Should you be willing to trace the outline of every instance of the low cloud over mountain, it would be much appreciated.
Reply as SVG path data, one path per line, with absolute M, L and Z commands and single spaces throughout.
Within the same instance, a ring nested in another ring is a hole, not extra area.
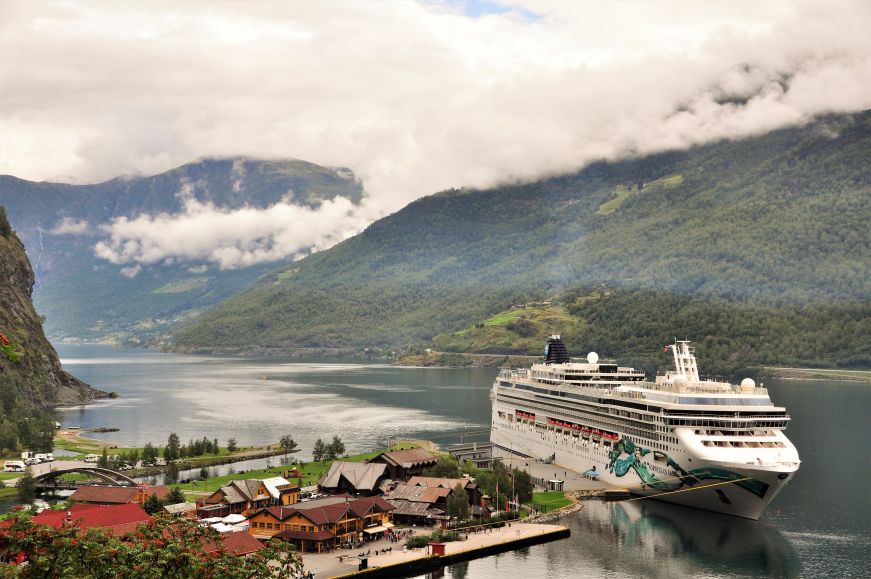
M 336 201 L 304 210 L 281 204 L 258 213 L 195 205 L 176 215 L 148 215 L 111 224 L 99 252 L 112 261 L 145 263 L 170 257 L 203 259 L 229 267 L 296 254 L 298 246 L 325 246 L 417 197 L 453 186 L 486 186 L 574 170 L 593 160 L 617 158 L 755 134 L 805 121 L 821 113 L 863 110 L 871 107 L 871 6 L 866 2 L 537 2 L 245 3 L 135 2 L 6 3 L 0 9 L 0 49 L 17 57 L 0 61 L 0 171 L 32 179 L 61 178 L 92 182 L 122 174 L 155 173 L 204 155 L 305 158 L 323 164 L 348 166 L 363 180 L 368 196 L 358 208 L 346 208 Z M 263 220 L 268 230 L 259 235 L 219 225 L 236 219 Z M 173 240 L 173 232 L 188 232 L 184 248 Z

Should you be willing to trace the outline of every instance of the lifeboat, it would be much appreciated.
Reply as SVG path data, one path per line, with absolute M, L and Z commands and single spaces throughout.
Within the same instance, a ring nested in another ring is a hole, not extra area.
M 614 433 L 607 432 L 603 434 L 603 438 L 610 441 L 614 441 L 618 440 L 618 434 Z
M 599 430 L 597 429 L 593 429 L 591 434 L 593 438 L 601 438 L 603 433 Z

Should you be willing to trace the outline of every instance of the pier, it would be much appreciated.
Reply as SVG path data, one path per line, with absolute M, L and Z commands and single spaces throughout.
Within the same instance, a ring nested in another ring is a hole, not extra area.
M 489 556 L 537 544 L 568 538 L 571 532 L 564 526 L 552 524 L 514 523 L 503 527 L 469 534 L 465 540 L 442 543 L 445 554 L 432 554 L 432 547 L 404 550 L 401 543 L 391 543 L 385 540 L 368 543 L 364 549 L 336 550 L 329 553 L 303 554 L 305 572 L 312 571 L 318 579 L 327 577 L 336 578 L 354 577 L 364 579 L 396 578 L 420 575 L 455 563 Z M 360 551 L 364 551 L 367 568 L 360 570 Z M 380 553 L 385 548 L 392 548 L 392 552 Z M 421 528 L 420 533 L 429 533 L 429 529 Z
M 629 498 L 629 490 L 613 485 L 596 478 L 587 477 L 582 473 L 558 465 L 520 457 L 513 456 L 511 457 L 500 457 L 501 462 L 509 467 L 528 472 L 537 486 L 550 490 L 573 491 L 580 491 L 579 495 L 585 498 L 599 497 L 611 500 L 616 499 Z M 561 488 L 555 489 L 548 488 L 551 481 L 558 481 L 562 483 Z

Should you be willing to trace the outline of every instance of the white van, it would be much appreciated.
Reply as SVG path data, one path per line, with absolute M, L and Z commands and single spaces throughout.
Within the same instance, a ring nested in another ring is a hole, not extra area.
M 100 457 L 98 455 L 94 454 L 88 454 L 84 460 L 84 462 L 89 463 L 96 463 L 98 462 Z
M 39 453 L 34 455 L 34 459 L 35 458 L 40 461 L 40 463 L 48 462 L 47 455 L 43 453 Z
M 23 472 L 27 466 L 22 461 L 10 460 L 11 461 L 6 461 L 3 467 L 3 472 Z

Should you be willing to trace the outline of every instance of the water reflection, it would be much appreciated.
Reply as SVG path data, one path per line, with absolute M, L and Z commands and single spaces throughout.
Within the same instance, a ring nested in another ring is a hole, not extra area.
M 599 576 L 620 577 L 741 577 L 748 576 L 793 577 L 799 575 L 802 567 L 799 557 L 782 533 L 767 523 L 706 512 L 650 500 L 615 503 L 586 501 L 582 510 L 562 520 L 572 533 L 569 539 L 532 547 L 486 559 L 447 567 L 445 576 L 454 579 L 469 577 L 485 579 L 503 579 L 507 567 L 512 576 L 545 577 Z
M 650 500 L 619 503 L 591 502 L 569 522 L 573 533 L 578 532 L 580 541 L 606 566 L 610 560 L 631 574 L 642 573 L 650 574 L 651 567 L 668 567 L 667 575 L 740 575 L 795 576 L 802 566 L 793 548 L 780 532 L 767 523 L 722 515 Z

